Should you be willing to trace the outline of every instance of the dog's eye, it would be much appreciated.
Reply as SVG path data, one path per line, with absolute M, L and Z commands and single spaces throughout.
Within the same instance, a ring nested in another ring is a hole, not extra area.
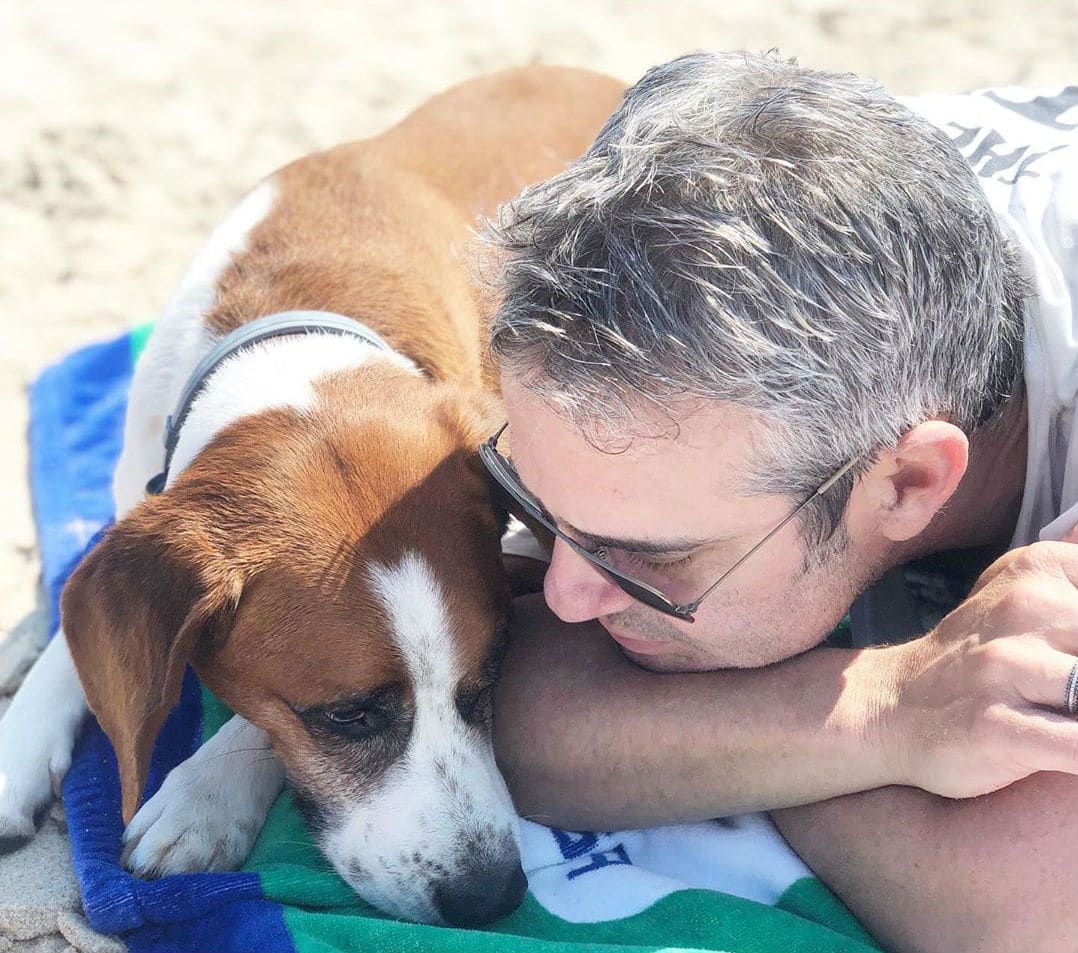
M 462 718 L 466 723 L 483 727 L 489 726 L 492 714 L 493 694 L 493 684 L 488 684 L 478 688 L 463 689 L 457 693 L 456 706 Z
M 292 711 L 316 738 L 322 741 L 367 741 L 384 740 L 390 736 L 407 738 L 412 718 L 404 703 L 402 686 L 398 683 L 387 683 L 360 693 L 328 700 L 320 704 L 302 705 L 288 704 Z
M 327 728 L 339 734 L 358 739 L 366 738 L 380 733 L 385 730 L 387 723 L 386 715 L 372 707 L 349 704 L 322 710 L 322 715 Z
M 336 709 L 328 709 L 325 713 L 326 718 L 334 724 L 343 725 L 357 724 L 366 725 L 370 715 L 370 711 L 367 707 L 353 706 L 346 706 Z

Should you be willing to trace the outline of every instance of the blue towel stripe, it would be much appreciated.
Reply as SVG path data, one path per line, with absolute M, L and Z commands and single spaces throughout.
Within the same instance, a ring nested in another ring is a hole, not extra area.
M 122 934 L 132 953 L 211 953 L 296 953 L 279 905 L 263 899 L 260 877 L 250 873 L 192 874 L 142 882 L 120 866 L 122 828 L 118 774 L 112 747 L 94 720 L 89 721 L 80 739 L 63 790 L 74 864 L 88 921 L 99 931 Z M 124 412 L 133 367 L 131 334 L 83 349 L 44 371 L 30 388 L 30 478 L 52 631 L 59 625 L 59 596 L 66 578 L 114 517 L 110 480 L 122 445 Z M 186 672 L 179 703 L 165 723 L 153 754 L 146 796 L 155 792 L 170 769 L 193 752 L 202 738 L 201 691 L 191 671 Z

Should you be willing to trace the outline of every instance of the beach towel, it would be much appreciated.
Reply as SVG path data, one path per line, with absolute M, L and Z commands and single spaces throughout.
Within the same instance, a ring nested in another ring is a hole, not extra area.
M 312 842 L 286 791 L 279 797 L 243 870 L 234 873 L 192 874 L 142 882 L 128 874 L 119 863 L 122 828 L 117 767 L 107 738 L 92 719 L 81 736 L 63 791 L 74 861 L 87 917 L 96 930 L 120 935 L 134 953 L 316 953 L 433 951 L 437 953 L 548 953 L 680 950 L 807 953 L 874 950 L 874 941 L 839 901 L 792 852 L 763 814 L 645 831 L 570 832 L 521 821 L 523 863 L 531 887 L 520 911 L 485 930 L 461 930 L 404 923 L 385 917 L 361 901 L 334 872 Z M 31 388 L 31 479 L 44 573 L 56 631 L 59 593 L 68 574 L 112 518 L 111 475 L 121 444 L 124 407 L 132 370 L 149 330 L 144 327 L 117 339 L 80 350 L 44 372 Z M 231 715 L 188 671 L 180 701 L 163 728 L 154 753 L 146 796 L 153 794 L 171 767 L 185 759 Z

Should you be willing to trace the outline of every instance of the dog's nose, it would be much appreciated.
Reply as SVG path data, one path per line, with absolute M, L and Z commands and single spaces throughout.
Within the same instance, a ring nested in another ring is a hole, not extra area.
M 448 925 L 469 928 L 487 925 L 515 911 L 521 903 L 527 888 L 527 880 L 518 862 L 507 874 L 494 882 L 487 872 L 476 872 L 441 883 L 434 891 L 434 898 L 440 913 Z

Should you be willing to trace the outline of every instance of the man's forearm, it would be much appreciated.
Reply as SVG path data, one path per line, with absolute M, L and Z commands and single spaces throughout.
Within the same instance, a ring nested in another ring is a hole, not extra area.
M 997 953 L 1078 951 L 1078 813 L 1073 809 L 1078 795 L 1078 780 L 1069 775 L 1040 773 L 993 794 L 970 800 L 947 800 L 913 788 L 886 788 L 772 814 L 789 843 L 842 898 L 886 947 L 902 953 L 933 953 L 937 951 Z
M 873 699 L 857 698 L 858 668 L 871 665 L 873 652 L 818 650 L 766 669 L 658 676 L 633 666 L 599 626 L 562 624 L 549 613 L 538 595 L 518 600 L 513 636 L 496 697 L 495 735 L 499 761 L 520 812 L 534 819 L 571 828 L 639 827 L 694 820 L 757 809 L 803 804 L 893 783 L 866 713 L 873 709 Z

